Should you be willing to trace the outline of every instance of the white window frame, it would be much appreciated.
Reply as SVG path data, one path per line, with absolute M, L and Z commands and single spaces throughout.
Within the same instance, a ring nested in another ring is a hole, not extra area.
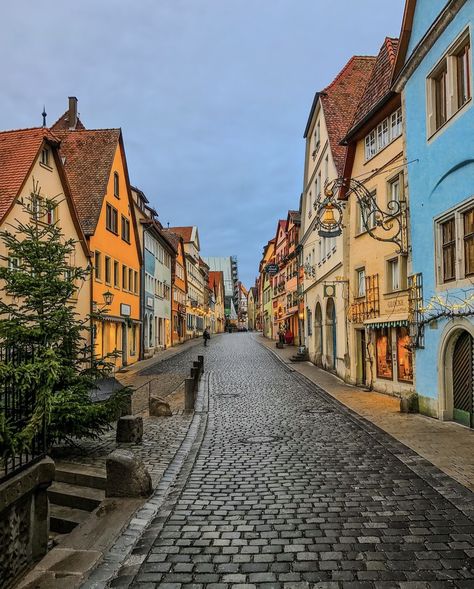
M 473 276 L 466 276 L 465 271 L 464 232 L 463 214 L 474 207 L 474 193 L 472 196 L 461 203 L 445 212 L 434 219 L 435 257 L 434 255 L 436 286 L 437 290 L 447 290 L 467 286 L 472 287 Z M 443 281 L 442 225 L 451 218 L 455 219 L 455 279 L 447 282 Z
M 357 291 L 356 298 L 362 298 L 366 296 L 366 275 L 365 266 L 360 268 L 356 268 L 356 283 Z
M 473 88 L 472 73 L 472 43 L 470 26 L 461 33 L 445 53 L 428 75 L 426 79 L 426 118 L 427 140 L 430 140 L 439 134 L 459 113 L 463 112 L 472 105 Z M 470 84 L 470 97 L 462 104 L 458 104 L 457 53 L 468 40 L 470 47 L 470 65 L 471 69 Z M 437 111 L 436 104 L 436 79 L 439 74 L 445 67 L 447 72 L 446 83 L 446 120 L 440 125 L 437 124 L 436 115 Z

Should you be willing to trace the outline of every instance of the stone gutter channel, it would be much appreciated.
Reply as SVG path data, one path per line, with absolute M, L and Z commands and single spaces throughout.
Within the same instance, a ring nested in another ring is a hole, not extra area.
M 129 586 L 145 558 L 164 523 L 171 512 L 171 506 L 179 493 L 179 488 L 188 477 L 206 431 L 209 403 L 209 389 L 212 372 L 205 372 L 202 377 L 199 386 L 194 414 L 186 435 L 160 480 L 151 497 L 139 508 L 114 544 L 105 552 L 101 561 L 82 584 L 80 589 L 104 589 L 110 586 L 109 583 L 119 575 L 121 579 L 120 586 L 125 587 Z

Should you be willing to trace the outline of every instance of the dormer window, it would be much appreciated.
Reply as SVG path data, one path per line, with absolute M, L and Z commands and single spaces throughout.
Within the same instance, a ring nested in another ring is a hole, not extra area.
M 40 163 L 45 166 L 50 167 L 50 152 L 49 148 L 46 147 L 42 149 L 40 157 Z
M 313 159 L 315 158 L 319 150 L 320 144 L 320 133 L 321 129 L 320 126 L 320 121 L 318 121 L 315 127 L 313 142 L 313 150 L 312 155 Z
M 114 172 L 114 195 L 116 198 L 120 198 L 119 191 L 119 176 L 117 172 Z

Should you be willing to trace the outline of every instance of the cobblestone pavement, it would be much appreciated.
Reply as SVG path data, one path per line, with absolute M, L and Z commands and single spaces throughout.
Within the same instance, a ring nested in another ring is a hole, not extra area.
M 134 588 L 189 589 L 193 588 L 226 589 L 327 587 L 348 589 L 383 588 L 419 589 L 453 587 L 474 588 L 474 547 L 473 494 L 394 439 L 338 403 L 302 377 L 290 372 L 249 334 L 234 334 L 221 337 L 206 352 L 206 369 L 212 369 L 209 413 L 206 433 L 186 481 L 175 490 L 173 504 L 165 513 L 159 514 L 160 530 L 150 546 L 138 545 L 131 559 L 141 563 L 131 583 Z M 131 579 L 130 575 L 116 578 L 112 586 L 129 586 Z

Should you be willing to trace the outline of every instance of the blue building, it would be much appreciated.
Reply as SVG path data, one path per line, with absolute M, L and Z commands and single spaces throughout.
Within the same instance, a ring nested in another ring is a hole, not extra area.
M 394 77 L 394 89 L 403 93 L 412 248 L 411 306 L 416 365 L 415 384 L 421 411 L 428 415 L 474 427 L 473 403 L 474 301 L 474 115 L 472 95 L 472 29 L 474 18 L 474 0 L 407 0 L 398 57 Z

